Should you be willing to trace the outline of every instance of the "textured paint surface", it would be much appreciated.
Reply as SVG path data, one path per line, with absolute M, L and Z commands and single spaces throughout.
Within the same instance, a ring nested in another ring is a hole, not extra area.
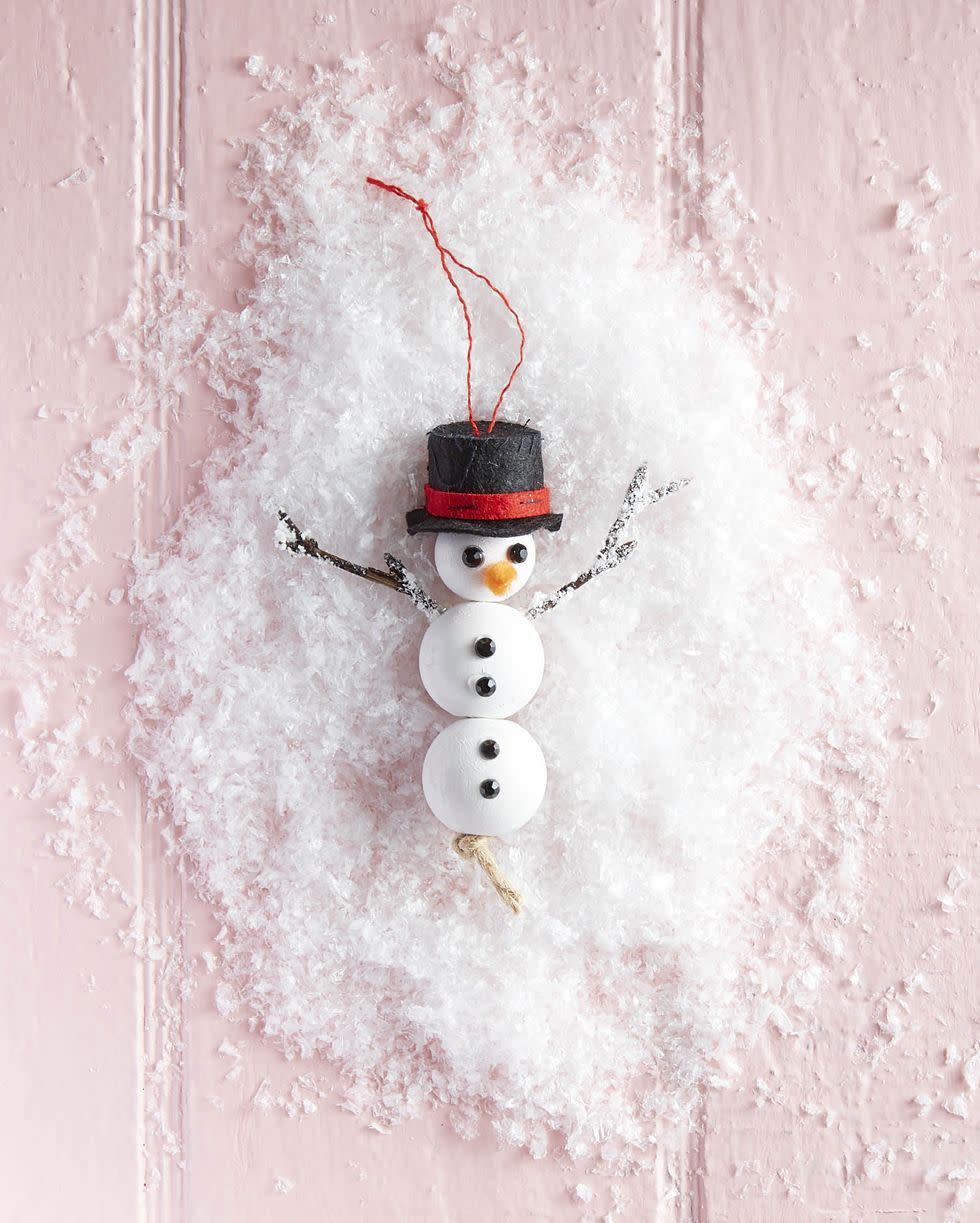
M 682 114 L 704 113 L 703 149 L 722 143 L 755 219 L 761 262 L 790 293 L 773 364 L 786 378 L 785 411 L 805 400 L 814 418 L 802 491 L 827 518 L 869 627 L 895 666 L 895 792 L 871 863 L 865 909 L 820 1001 L 812 1035 L 773 1034 L 756 1049 L 735 1091 L 711 1097 L 686 1160 L 615 1186 L 489 1143 L 459 1141 L 438 1114 L 382 1137 L 330 1106 L 324 1069 L 291 1064 L 218 1016 L 207 987 L 182 1002 L 154 949 L 193 957 L 213 935 L 211 916 L 185 894 L 164 861 L 156 830 L 144 830 L 134 779 L 116 798 L 125 814 L 106 833 L 123 887 L 147 907 L 137 960 L 111 925 L 66 909 L 54 885 L 65 869 L 43 846 L 44 824 L 28 800 L 8 798 L 2 977 L 5 982 L 1 1201 L 5 1216 L 28 1219 L 597 1219 L 618 1202 L 622 1219 L 747 1220 L 980 1219 L 980 1176 L 977 941 L 977 499 L 980 435 L 972 393 L 980 351 L 976 311 L 980 227 L 972 204 L 980 158 L 976 123 L 980 35 L 971 5 L 738 3 L 667 6 L 623 2 L 583 4 L 498 4 L 476 17 L 477 28 L 498 41 L 526 29 L 560 76 L 585 64 L 607 74 L 613 96 L 637 96 L 650 107 L 666 88 Z M 0 308 L 5 380 L 2 570 L 15 574 L 46 535 L 45 503 L 61 462 L 113 415 L 127 380 L 94 330 L 120 312 L 139 269 L 135 244 L 160 232 L 180 237 L 174 202 L 193 214 L 201 275 L 212 295 L 235 292 L 222 257 L 241 219 L 225 187 L 236 158 L 226 138 L 250 131 L 276 100 L 241 71 L 248 54 L 289 65 L 395 42 L 418 45 L 441 7 L 420 2 L 327 9 L 294 0 L 271 11 L 264 4 L 10 6 L 0 18 L 8 80 L 0 228 L 9 268 Z M 215 424 L 206 396 L 187 393 L 180 423 L 135 484 L 114 488 L 98 541 L 108 554 L 153 538 L 188 495 Z M 84 642 L 85 662 L 125 666 L 133 643 L 124 608 L 108 603 Z M 99 689 L 100 730 L 119 737 L 119 689 Z M 635 154 L 650 186 L 659 150 L 647 141 Z M 3 775 L 8 790 L 25 782 L 4 740 Z M 175 1073 L 158 1059 L 162 1048 L 183 1051 Z

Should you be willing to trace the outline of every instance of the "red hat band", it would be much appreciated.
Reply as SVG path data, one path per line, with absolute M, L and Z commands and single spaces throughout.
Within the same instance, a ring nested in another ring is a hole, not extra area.
M 441 490 L 425 485 L 425 503 L 427 512 L 436 517 L 466 520 L 488 521 L 528 518 L 550 513 L 550 491 L 547 487 L 504 493 L 479 493 Z

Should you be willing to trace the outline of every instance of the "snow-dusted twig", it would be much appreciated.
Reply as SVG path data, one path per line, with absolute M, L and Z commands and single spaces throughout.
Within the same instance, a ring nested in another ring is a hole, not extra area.
M 325 561 L 343 571 L 387 587 L 408 597 L 418 609 L 430 619 L 442 614 L 446 609 L 432 599 L 401 561 L 390 554 L 384 554 L 388 572 L 372 567 L 360 565 L 321 549 L 313 537 L 302 532 L 285 510 L 279 508 L 278 515 L 281 525 L 275 541 L 279 547 Z
M 405 566 L 401 561 L 389 553 L 385 553 L 384 558 L 389 571 L 396 580 L 395 589 L 408 596 L 413 602 L 431 620 L 448 610 L 438 603 L 426 592 L 417 579 Z
M 610 528 L 604 543 L 590 567 L 549 595 L 537 594 L 527 612 L 528 618 L 535 618 L 555 608 L 570 594 L 601 574 L 619 565 L 632 553 L 636 546 L 636 540 L 620 541 L 625 531 L 637 513 L 690 483 L 688 479 L 673 481 L 664 486 L 654 489 L 647 488 L 647 467 L 644 463 L 637 469 L 627 489 L 620 512 Z

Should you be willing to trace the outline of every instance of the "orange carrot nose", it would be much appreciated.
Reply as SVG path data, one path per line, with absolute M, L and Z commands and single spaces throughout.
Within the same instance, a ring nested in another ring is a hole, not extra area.
M 509 561 L 500 561 L 488 566 L 483 574 L 483 581 L 486 587 L 496 596 L 504 596 L 517 576 L 517 569 Z

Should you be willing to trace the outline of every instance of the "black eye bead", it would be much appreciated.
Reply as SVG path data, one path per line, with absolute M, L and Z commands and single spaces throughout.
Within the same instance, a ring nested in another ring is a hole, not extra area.
M 482 637 L 474 643 L 475 654 L 482 658 L 489 658 L 496 652 L 496 645 L 492 638 L 486 637 Z
M 510 546 L 508 550 L 508 556 L 511 561 L 516 564 L 520 564 L 527 560 L 528 554 L 528 548 L 523 543 L 515 543 Z
M 484 558 L 484 554 L 481 548 L 474 545 L 470 545 L 465 548 L 462 553 L 463 564 L 470 568 L 476 568 L 483 564 Z
M 483 797 L 487 799 L 491 799 L 497 797 L 500 792 L 500 784 L 494 779 L 487 779 L 481 782 L 480 788 L 480 792 Z
M 489 697 L 496 691 L 496 682 L 491 676 L 481 676 L 476 681 L 475 686 L 475 690 L 481 697 Z
M 496 740 L 490 739 L 486 739 L 480 743 L 480 752 L 481 756 L 487 759 L 493 759 L 500 755 L 500 745 Z

